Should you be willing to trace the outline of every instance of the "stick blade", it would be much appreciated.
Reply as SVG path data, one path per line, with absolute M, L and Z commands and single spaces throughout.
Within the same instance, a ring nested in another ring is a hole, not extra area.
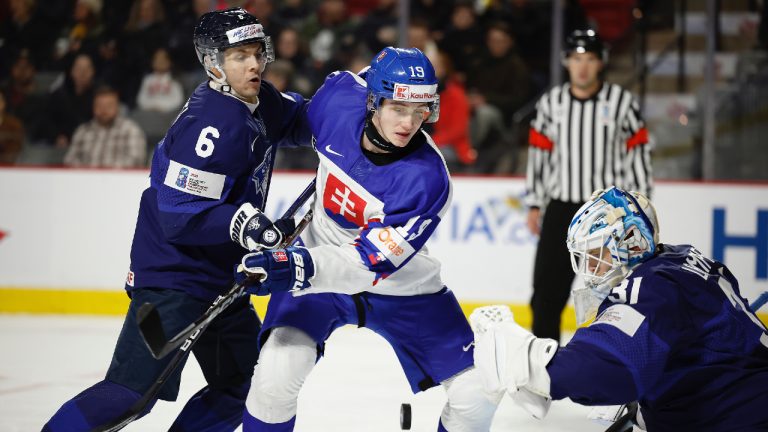
M 155 359 L 159 359 L 164 356 L 163 349 L 167 342 L 165 334 L 163 330 L 160 315 L 155 306 L 150 303 L 143 303 L 137 311 L 137 321 L 140 332 L 147 346 Z

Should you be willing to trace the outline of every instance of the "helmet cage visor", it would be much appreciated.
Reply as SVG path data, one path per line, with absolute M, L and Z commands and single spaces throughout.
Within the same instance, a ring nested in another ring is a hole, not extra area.
M 274 61 L 275 57 L 274 49 L 269 35 L 262 38 L 253 39 L 240 43 L 231 45 L 221 48 L 212 48 L 196 46 L 196 51 L 199 61 L 203 66 L 210 77 L 216 79 L 218 78 L 211 73 L 214 70 L 218 71 L 221 76 L 225 75 L 223 70 L 224 58 L 224 54 L 227 49 L 255 43 L 261 43 L 263 50 L 256 55 L 256 59 L 259 64 L 260 72 L 264 72 L 266 65 Z
M 391 92 L 383 91 L 369 91 L 367 106 L 368 111 L 373 112 L 379 110 L 383 100 L 386 99 L 404 102 L 423 103 L 427 103 L 427 108 L 422 119 L 423 123 L 434 123 L 438 121 L 440 110 L 440 96 L 436 93 L 437 89 L 437 85 L 417 86 L 420 87 L 425 87 L 426 92 L 416 97 L 411 97 L 409 92 L 407 96 L 402 94 L 398 97 L 396 91 Z M 395 88 L 398 89 L 404 87 L 396 83 Z M 408 87 L 417 87 L 415 86 L 405 86 Z

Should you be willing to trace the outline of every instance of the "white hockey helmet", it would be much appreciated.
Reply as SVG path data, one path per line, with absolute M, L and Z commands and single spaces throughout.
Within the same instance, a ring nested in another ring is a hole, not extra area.
M 573 290 L 574 298 L 579 324 L 591 318 L 599 305 L 610 292 L 634 267 L 653 256 L 659 240 L 659 230 L 656 212 L 650 201 L 639 192 L 623 190 L 613 187 L 607 190 L 595 191 L 589 201 L 582 206 L 573 218 L 568 229 L 567 244 L 574 272 L 584 278 L 585 288 Z

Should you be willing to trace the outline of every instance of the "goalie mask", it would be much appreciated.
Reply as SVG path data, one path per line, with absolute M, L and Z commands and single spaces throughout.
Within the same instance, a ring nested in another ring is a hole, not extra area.
M 658 242 L 658 224 L 655 209 L 645 196 L 637 192 L 628 192 L 614 187 L 606 191 L 600 189 L 594 193 L 589 201 L 582 206 L 572 220 L 568 230 L 567 243 L 574 272 L 584 278 L 584 287 L 572 290 L 578 323 L 581 324 L 593 318 L 600 304 L 634 267 L 653 256 Z
M 372 112 L 378 109 L 383 98 L 405 102 L 428 103 L 428 112 L 424 119 L 424 123 L 435 123 L 439 117 L 439 97 L 437 89 L 438 81 L 433 67 L 426 55 L 416 48 L 403 49 L 399 48 L 387 47 L 380 52 L 373 60 L 365 76 L 368 89 L 368 110 Z
M 242 8 L 231 8 L 226 10 L 210 12 L 203 15 L 194 30 L 193 41 L 198 58 L 210 78 L 219 85 L 226 85 L 226 75 L 222 67 L 224 60 L 224 51 L 234 47 L 256 43 L 262 44 L 263 50 L 262 56 L 259 60 L 262 73 L 267 63 L 274 61 L 275 57 L 270 37 L 265 35 L 263 27 L 255 17 Z

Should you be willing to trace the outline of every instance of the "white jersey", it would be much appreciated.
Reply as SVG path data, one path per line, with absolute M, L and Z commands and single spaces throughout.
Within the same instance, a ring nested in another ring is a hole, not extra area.
M 346 72 L 331 75 L 311 101 L 308 113 L 320 162 L 317 173 L 316 198 L 313 204 L 314 218 L 302 237 L 314 261 L 315 273 L 310 286 L 300 294 L 324 292 L 351 294 L 365 291 L 384 295 L 407 296 L 433 293 L 442 289 L 439 260 L 429 256 L 424 244 L 440 221 L 451 201 L 451 184 L 445 163 L 431 138 L 425 133 L 415 139 L 424 141 L 401 159 L 377 165 L 364 154 L 360 144 L 365 120 L 367 91 L 364 80 L 354 74 Z

